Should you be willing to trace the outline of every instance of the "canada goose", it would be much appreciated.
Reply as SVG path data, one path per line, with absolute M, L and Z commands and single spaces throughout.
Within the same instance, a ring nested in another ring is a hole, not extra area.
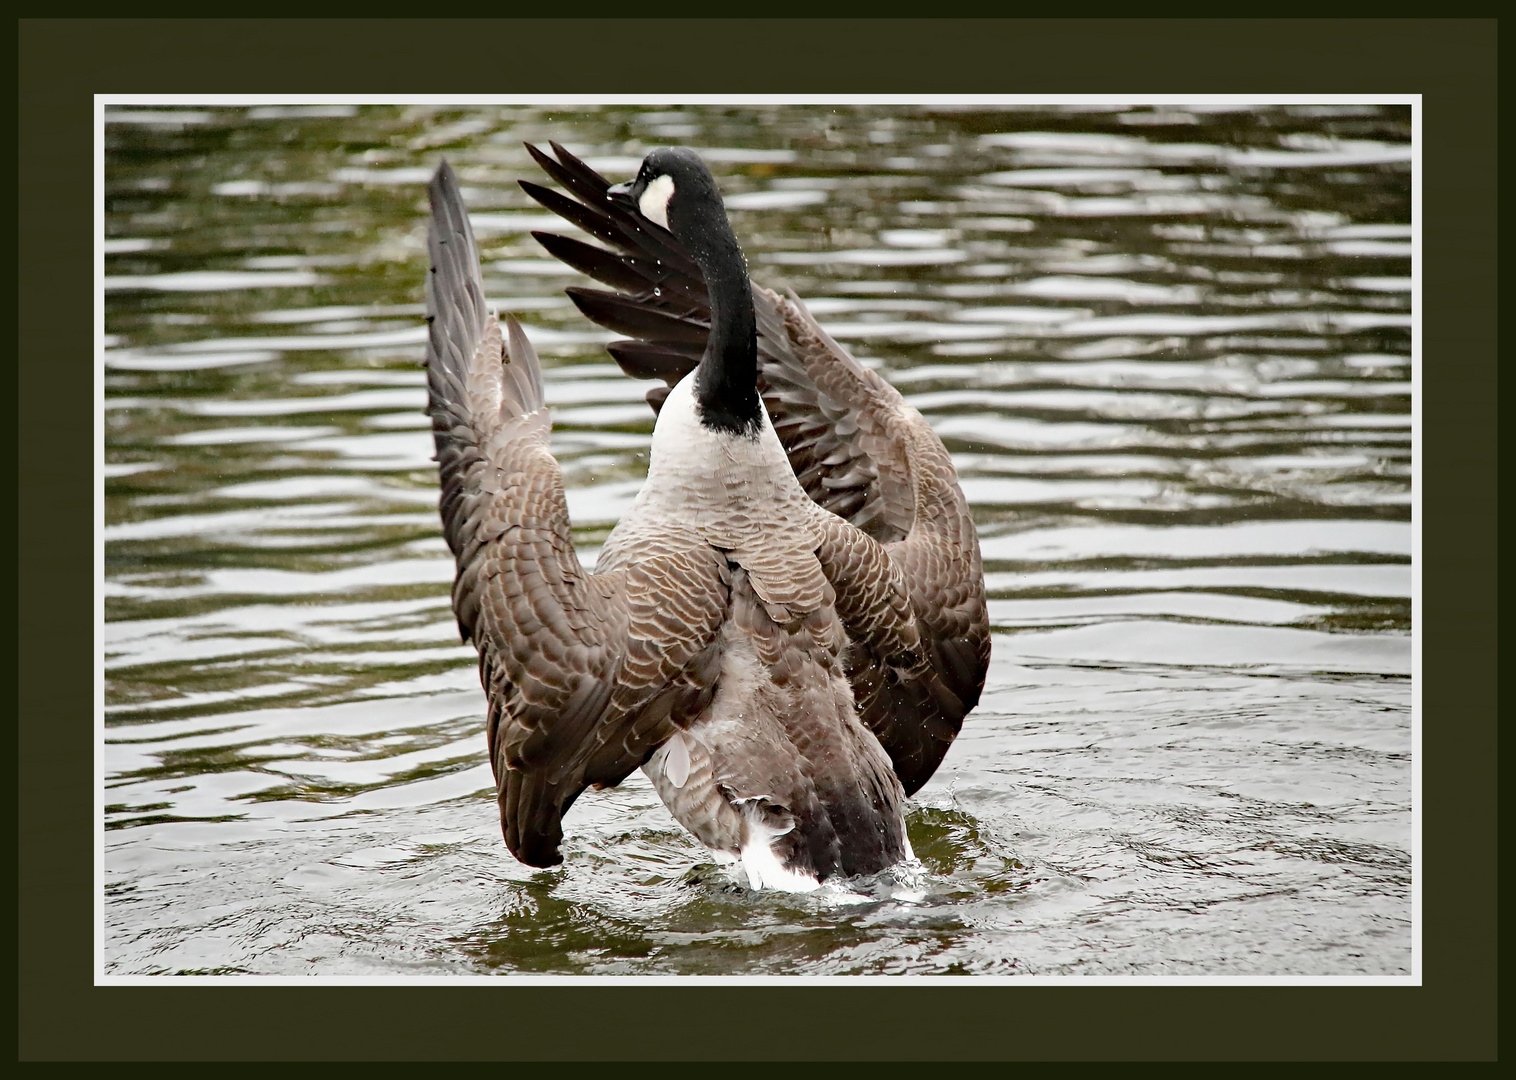
M 453 604 L 463 638 L 477 646 L 504 839 L 518 860 L 540 868 L 561 862 L 562 816 L 586 786 L 612 787 L 641 766 L 675 818 L 721 858 L 740 861 L 751 885 L 802 891 L 833 875 L 873 874 L 910 856 L 902 802 L 931 776 L 981 693 L 990 651 L 979 543 L 948 452 L 922 417 L 888 384 L 831 340 L 799 301 L 753 285 L 712 175 L 693 151 L 664 148 L 648 153 L 634 181 L 615 186 L 554 142 L 555 159 L 528 145 L 533 158 L 576 199 L 522 180 L 527 193 L 610 248 L 536 232 L 547 251 L 617 291 L 567 290 L 586 316 L 631 338 L 608 347 L 628 375 L 664 380 L 648 397 L 657 415 L 646 484 L 604 544 L 594 574 L 583 571 L 572 544 L 560 467 L 551 455 L 539 360 L 514 317 L 501 324 L 486 309 L 477 251 L 455 174 L 444 161 L 431 182 L 428 379 L 446 539 L 457 560 Z

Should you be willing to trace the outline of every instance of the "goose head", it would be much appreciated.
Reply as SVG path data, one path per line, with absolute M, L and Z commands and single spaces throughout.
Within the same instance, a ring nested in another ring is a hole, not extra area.
M 613 200 L 634 208 L 646 219 L 673 233 L 682 240 L 699 238 L 719 222 L 730 232 L 723 204 L 713 176 L 695 151 L 680 147 L 664 147 L 648 152 L 633 180 L 610 187 L 607 194 Z
M 702 272 L 710 302 L 710 332 L 703 357 L 694 374 L 694 398 L 701 424 L 711 429 L 755 439 L 762 427 L 762 401 L 757 389 L 757 356 L 756 325 L 746 260 L 733 231 L 714 177 L 698 155 L 685 147 L 656 148 L 645 157 L 634 180 L 608 188 L 607 197 L 656 226 L 668 231 L 688 252 Z

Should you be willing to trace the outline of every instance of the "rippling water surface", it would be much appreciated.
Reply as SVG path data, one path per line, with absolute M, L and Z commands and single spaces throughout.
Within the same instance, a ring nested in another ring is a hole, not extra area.
M 105 116 L 104 969 L 107 974 L 810 974 L 1395 975 L 1411 973 L 1411 158 L 1406 107 L 965 108 L 117 107 Z M 985 698 L 908 817 L 919 867 L 798 898 L 740 889 L 671 819 L 640 774 L 573 807 L 561 867 L 539 872 L 512 861 L 499 835 L 474 655 L 456 635 L 421 371 L 426 177 L 445 153 L 465 182 L 493 303 L 521 316 L 542 355 L 577 543 L 586 562 L 640 487 L 653 421 L 640 384 L 622 376 L 561 290 L 578 276 L 543 253 L 530 229 L 573 230 L 529 201 L 514 180 L 545 181 L 520 144 L 555 139 L 619 180 L 656 144 L 695 146 L 716 172 L 757 281 L 796 288 L 834 336 L 887 375 L 931 421 L 953 453 L 980 528 L 996 638 Z

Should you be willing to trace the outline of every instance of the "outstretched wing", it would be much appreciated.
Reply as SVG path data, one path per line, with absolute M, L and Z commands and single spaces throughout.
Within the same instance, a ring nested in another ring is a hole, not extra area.
M 516 320 L 507 318 L 506 333 L 486 307 L 477 251 L 455 174 L 444 162 L 430 185 L 427 367 L 430 411 L 442 487 L 440 507 L 444 534 L 457 562 L 452 604 L 464 639 L 476 645 L 487 700 L 489 745 L 507 844 L 519 860 L 540 867 L 560 862 L 561 817 L 586 785 L 616 785 L 709 702 L 717 670 L 715 636 L 730 593 L 726 561 L 696 536 L 663 532 L 641 562 L 605 575 L 586 574 L 573 547 L 560 469 L 549 450 L 550 425 L 538 359 Z
M 822 558 L 840 598 L 838 607 L 855 643 L 848 667 L 861 715 L 888 752 L 908 794 L 930 778 L 981 692 L 989 660 L 990 637 L 977 535 L 949 455 L 926 421 L 884 379 L 855 360 L 818 325 L 800 301 L 754 285 L 761 394 L 798 479 L 813 500 L 852 528 L 825 528 Z M 566 291 L 587 317 L 629 338 L 607 348 L 628 375 L 665 382 L 647 395 L 655 411 L 672 386 L 699 363 L 709 330 L 709 305 L 701 274 L 672 234 L 605 196 L 609 181 L 554 142 L 555 159 L 528 145 L 533 158 L 575 198 L 523 181 L 527 193 L 608 247 L 546 233 L 533 233 L 549 252 L 615 291 L 573 287 Z M 905 606 L 886 595 L 905 593 Z

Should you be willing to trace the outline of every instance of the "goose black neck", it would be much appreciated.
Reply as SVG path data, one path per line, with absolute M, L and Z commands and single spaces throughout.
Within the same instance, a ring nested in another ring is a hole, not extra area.
M 702 424 L 707 428 L 755 438 L 762 425 L 762 401 L 757 389 L 756 322 L 745 258 L 722 212 L 719 223 L 712 222 L 696 241 L 686 243 L 704 276 L 710 303 L 711 321 L 707 347 L 696 372 L 694 389 Z

